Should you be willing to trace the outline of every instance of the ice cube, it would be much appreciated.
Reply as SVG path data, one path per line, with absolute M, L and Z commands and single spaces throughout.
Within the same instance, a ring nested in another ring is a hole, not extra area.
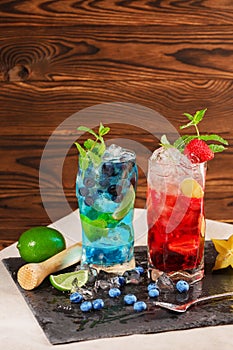
M 135 153 L 120 146 L 115 144 L 113 144 L 106 148 L 105 152 L 102 158 L 103 160 L 104 161 L 117 160 L 121 162 L 124 162 L 135 159 Z
M 115 144 L 113 144 L 108 147 L 107 147 L 103 156 L 103 159 L 104 161 L 109 160 L 116 158 L 120 158 L 122 153 L 122 147 L 119 146 Z
M 174 291 L 175 287 L 173 282 L 172 279 L 170 279 L 168 275 L 164 273 L 162 273 L 159 277 L 156 282 L 158 286 L 159 289 L 161 290 L 165 290 Z

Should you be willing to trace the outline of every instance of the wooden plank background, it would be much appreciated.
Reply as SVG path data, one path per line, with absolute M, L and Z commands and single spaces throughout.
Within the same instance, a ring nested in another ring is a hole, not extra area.
M 15 241 L 25 229 L 38 225 L 46 225 L 51 223 L 42 204 L 39 188 L 39 170 L 41 155 L 48 139 L 56 127 L 75 112 L 99 103 L 120 101 L 139 104 L 154 109 L 163 115 L 177 128 L 183 121 L 182 112 L 194 113 L 197 109 L 208 107 L 208 112 L 201 126 L 201 132 L 217 132 L 230 141 L 228 149 L 209 163 L 206 188 L 205 209 L 207 218 L 233 223 L 233 117 L 233 2 L 229 0 L 172 1 L 108 0 L 59 1 L 31 0 L 0 0 L 0 159 L 0 248 L 4 247 Z M 63 168 L 63 180 L 65 195 L 73 211 L 77 206 L 75 195 L 75 179 L 77 168 L 77 151 L 71 146 Z M 155 147 L 155 140 L 141 130 L 125 130 L 125 126 L 113 125 L 111 135 L 131 136 L 142 143 L 152 151 Z M 140 172 L 136 206 L 141 207 L 145 206 L 146 177 Z M 54 189 L 50 194 L 50 200 L 58 219 L 67 214 L 62 208 L 59 196 Z M 55 171 L 51 180 L 55 184 L 57 180 Z

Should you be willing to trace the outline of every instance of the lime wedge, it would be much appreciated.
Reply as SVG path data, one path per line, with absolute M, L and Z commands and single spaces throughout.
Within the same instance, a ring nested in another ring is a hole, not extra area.
M 88 279 L 88 270 L 78 270 L 80 271 L 75 271 L 73 272 L 56 275 L 50 275 L 49 279 L 50 279 L 51 284 L 57 289 L 61 291 L 70 291 L 76 287 L 81 287 L 87 283 Z
M 191 178 L 187 178 L 183 180 L 181 184 L 181 190 L 184 195 L 190 198 L 201 198 L 204 196 L 204 192 L 201 186 L 195 179 Z
M 92 220 L 85 216 L 81 214 L 80 216 L 81 218 L 82 227 L 86 236 L 90 242 L 93 242 L 103 237 L 106 237 L 108 234 L 107 222 L 103 219 L 102 218 L 98 219 Z
M 114 220 L 120 220 L 125 217 L 130 210 L 131 209 L 133 208 L 135 197 L 135 192 L 132 184 L 124 197 L 118 208 L 115 210 L 112 216 Z

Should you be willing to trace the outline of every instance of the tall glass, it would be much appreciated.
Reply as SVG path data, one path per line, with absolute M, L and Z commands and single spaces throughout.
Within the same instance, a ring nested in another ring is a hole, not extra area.
M 187 157 L 174 148 L 166 149 L 162 147 L 155 151 L 149 161 L 148 178 L 147 205 L 148 231 L 148 266 L 152 279 L 156 280 L 164 272 L 174 280 L 183 279 L 191 283 L 202 279 L 204 272 L 204 249 L 205 229 L 204 206 L 204 192 L 206 169 L 206 164 L 202 163 L 192 164 Z
M 82 265 L 87 264 L 96 268 L 106 270 L 116 268 L 122 268 L 122 265 L 131 267 L 135 267 L 134 256 L 134 232 L 132 223 L 137 179 L 137 170 L 135 153 L 115 145 L 111 145 L 106 150 L 102 158 L 102 162 L 97 166 L 90 162 L 88 168 L 83 171 L 79 166 L 76 185 L 76 192 L 79 206 L 82 229 Z

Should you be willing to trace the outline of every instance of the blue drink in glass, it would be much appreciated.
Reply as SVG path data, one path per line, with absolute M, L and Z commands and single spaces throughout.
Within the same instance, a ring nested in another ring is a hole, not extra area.
M 87 264 L 99 268 L 109 267 L 115 265 L 128 263 L 133 260 L 134 252 L 134 234 L 132 222 L 136 187 L 138 174 L 137 170 L 135 153 L 115 145 L 112 145 L 105 150 L 100 164 L 96 165 L 93 162 L 89 162 L 88 166 L 84 171 L 80 166 L 78 172 L 76 186 L 76 192 L 79 206 L 82 229 L 82 245 L 83 249 L 82 260 L 82 265 Z

